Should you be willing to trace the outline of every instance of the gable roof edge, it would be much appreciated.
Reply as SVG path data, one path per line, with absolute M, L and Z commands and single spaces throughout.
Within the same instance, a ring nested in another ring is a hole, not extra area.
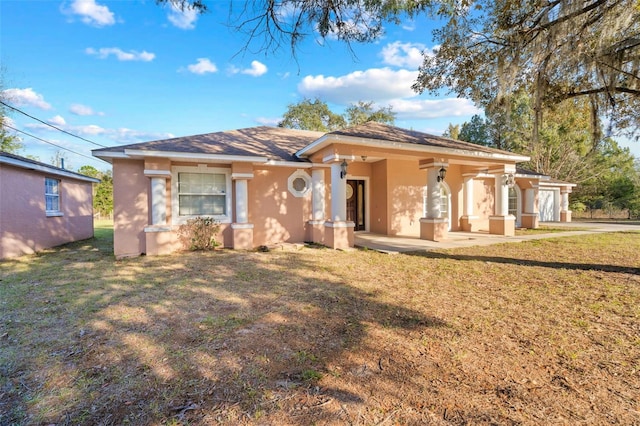
M 516 154 L 508 154 L 492 153 L 452 148 L 437 147 L 429 145 L 412 144 L 404 142 L 396 142 L 385 140 L 348 136 L 343 135 L 327 134 L 295 153 L 296 156 L 300 158 L 305 155 L 311 155 L 323 147 L 331 140 L 364 146 L 369 146 L 391 148 L 409 151 L 414 151 L 431 152 L 439 154 L 459 155 L 468 157 L 509 160 L 516 162 L 530 161 L 530 157 Z
M 66 177 L 78 180 L 94 183 L 101 183 L 100 179 L 95 178 L 75 172 L 32 160 L 11 154 L 2 152 L 0 155 L 0 164 L 6 164 L 24 169 L 37 171 L 53 175 Z

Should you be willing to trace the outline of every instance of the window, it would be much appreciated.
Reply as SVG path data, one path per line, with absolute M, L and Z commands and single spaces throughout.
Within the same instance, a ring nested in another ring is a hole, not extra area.
M 172 220 L 174 224 L 183 224 L 187 219 L 197 216 L 205 216 L 212 217 L 222 222 L 229 222 L 231 217 L 231 182 L 229 169 L 208 167 L 204 164 L 196 167 L 180 166 L 172 168 Z
M 192 216 L 197 215 L 218 216 L 227 214 L 226 207 L 226 176 L 222 174 L 190 173 L 178 173 L 179 211 L 179 216 Z
M 289 176 L 288 181 L 288 188 L 291 193 L 296 197 L 303 197 L 309 193 L 311 188 L 311 180 L 308 174 L 302 170 L 297 170 Z
M 515 187 L 511 187 L 509 188 L 508 197 L 508 214 L 512 215 L 517 217 L 518 215 L 517 199 L 517 195 Z
M 47 214 L 55 215 L 60 213 L 60 181 L 56 179 L 49 178 L 45 178 L 45 209 Z

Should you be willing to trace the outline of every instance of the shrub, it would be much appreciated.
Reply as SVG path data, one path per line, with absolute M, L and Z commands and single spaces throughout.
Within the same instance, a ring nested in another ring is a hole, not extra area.
M 193 251 L 200 250 L 212 250 L 220 244 L 216 241 L 216 237 L 220 229 L 219 223 L 214 219 L 206 217 L 197 217 L 188 220 L 185 224 L 179 226 L 178 231 L 178 235 L 184 246 Z

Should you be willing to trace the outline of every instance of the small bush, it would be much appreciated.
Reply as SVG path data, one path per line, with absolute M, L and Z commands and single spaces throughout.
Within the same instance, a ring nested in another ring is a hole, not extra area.
M 219 223 L 214 219 L 206 217 L 198 217 L 196 218 L 190 219 L 184 224 L 179 226 L 178 233 L 180 239 L 186 248 L 192 251 L 201 250 L 212 250 L 220 244 L 216 241 L 216 237 L 220 229 Z

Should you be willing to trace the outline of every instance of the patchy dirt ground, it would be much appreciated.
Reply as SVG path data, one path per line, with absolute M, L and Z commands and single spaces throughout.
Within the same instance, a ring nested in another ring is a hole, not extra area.
M 640 424 L 640 233 L 623 233 L 554 239 L 441 252 L 389 255 L 368 251 L 339 252 L 311 247 L 295 252 L 244 253 L 221 251 L 115 261 L 110 253 L 109 232 L 103 230 L 97 240 L 68 246 L 38 255 L 0 263 L 0 424 L 158 425 L 163 424 L 274 424 L 283 425 L 334 424 Z

